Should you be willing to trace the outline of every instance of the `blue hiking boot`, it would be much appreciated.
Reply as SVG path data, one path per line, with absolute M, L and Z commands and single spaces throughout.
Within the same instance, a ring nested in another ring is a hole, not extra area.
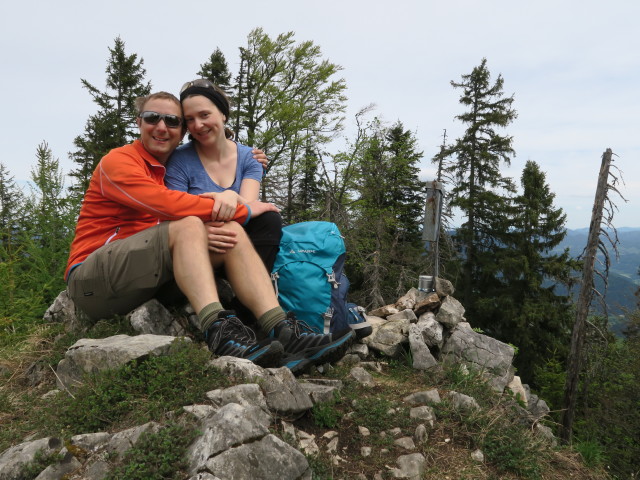
M 254 332 L 248 327 L 230 310 L 224 310 L 218 313 L 217 320 L 205 331 L 205 339 L 210 351 L 219 356 L 231 356 L 248 359 L 263 368 L 280 367 L 283 353 L 283 345 L 275 338 L 266 338 L 258 342 Z
M 343 357 L 355 337 L 355 333 L 350 329 L 346 329 L 340 332 L 327 334 L 319 334 L 303 321 L 296 319 L 294 312 L 289 312 L 286 319 L 278 324 L 271 333 L 270 337 L 279 341 L 284 346 L 284 353 L 280 365 L 288 368 L 295 374 L 301 373 L 311 366 L 336 361 Z

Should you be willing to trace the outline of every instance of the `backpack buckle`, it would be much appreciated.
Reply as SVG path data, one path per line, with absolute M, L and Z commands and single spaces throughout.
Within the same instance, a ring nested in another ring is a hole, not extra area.
M 335 290 L 336 289 L 339 287 L 340 283 L 336 281 L 335 271 L 330 273 L 327 273 L 328 281 L 332 286 Z

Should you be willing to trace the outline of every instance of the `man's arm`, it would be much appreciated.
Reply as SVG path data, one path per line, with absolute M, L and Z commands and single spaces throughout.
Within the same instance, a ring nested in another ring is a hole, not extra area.
M 205 221 L 213 220 L 213 208 L 215 203 L 213 199 L 168 189 L 163 184 L 159 184 L 150 176 L 145 167 L 143 159 L 139 160 L 129 155 L 120 154 L 118 155 L 108 155 L 103 158 L 98 166 L 99 184 L 103 195 L 113 201 L 157 217 L 163 220 L 176 220 L 189 216 L 196 216 Z M 232 219 L 242 224 L 246 222 L 251 214 L 245 204 L 239 204 Z M 160 166 L 151 166 L 148 168 L 164 168 Z

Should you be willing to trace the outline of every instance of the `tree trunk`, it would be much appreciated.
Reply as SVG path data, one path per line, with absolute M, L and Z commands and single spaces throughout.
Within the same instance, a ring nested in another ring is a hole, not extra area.
M 593 295 L 594 267 L 599 241 L 599 237 L 603 215 L 603 208 L 607 193 L 609 171 L 612 159 L 612 149 L 607 149 L 603 156 L 594 203 L 587 246 L 585 250 L 581 287 L 577 304 L 576 317 L 572 332 L 570 351 L 568 361 L 567 373 L 563 403 L 563 411 L 560 436 L 563 441 L 568 444 L 571 440 L 573 420 L 574 418 L 580 371 L 582 366 L 582 353 L 586 329 L 586 320 Z

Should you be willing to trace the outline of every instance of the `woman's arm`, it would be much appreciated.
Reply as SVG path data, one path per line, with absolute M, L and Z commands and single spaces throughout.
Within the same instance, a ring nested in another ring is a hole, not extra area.
M 249 202 L 254 200 L 258 200 L 258 198 L 260 187 L 260 182 L 253 179 L 248 178 L 244 178 L 241 183 L 240 190 L 240 196 L 245 202 Z

